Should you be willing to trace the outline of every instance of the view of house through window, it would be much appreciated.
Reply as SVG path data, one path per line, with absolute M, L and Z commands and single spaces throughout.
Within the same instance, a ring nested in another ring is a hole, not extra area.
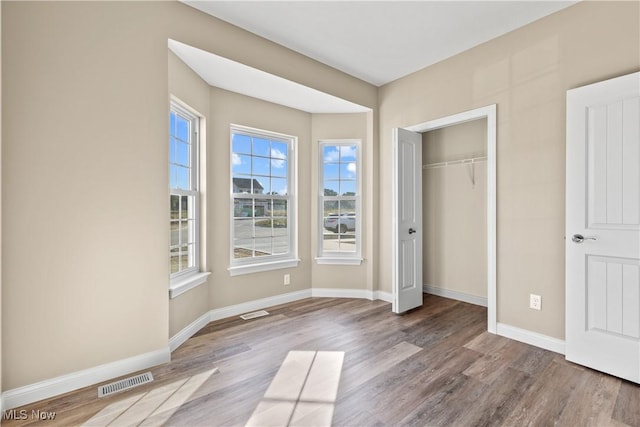
M 337 253 L 354 255 L 359 253 L 360 194 L 359 193 L 359 141 L 347 140 L 349 141 L 321 141 L 320 146 L 321 161 L 319 171 L 319 182 L 322 187 L 321 196 L 320 213 L 323 220 L 321 237 L 320 256 L 327 255 L 327 253 Z
M 198 117 L 176 102 L 172 102 L 170 110 L 169 173 L 170 201 L 170 245 L 169 252 L 171 278 L 190 272 L 198 270 L 198 223 L 199 219 L 198 208 L 198 177 L 197 162 L 198 140 Z
M 232 222 L 232 264 L 244 264 L 269 258 L 284 259 L 292 257 L 294 251 L 292 238 L 293 198 L 291 190 L 293 186 L 291 150 L 294 138 L 269 132 L 232 126 L 231 134 Z

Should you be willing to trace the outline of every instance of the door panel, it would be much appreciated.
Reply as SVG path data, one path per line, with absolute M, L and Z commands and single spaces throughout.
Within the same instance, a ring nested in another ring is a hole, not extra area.
M 635 261 L 611 257 L 593 256 L 587 256 L 587 300 L 588 318 L 587 329 L 618 334 L 629 338 L 640 339 L 640 295 L 638 283 L 639 264 Z
M 587 172 L 590 178 L 589 193 L 589 227 L 609 228 L 613 226 L 622 229 L 639 229 L 640 219 L 640 193 L 636 187 L 640 179 L 637 164 L 640 157 L 638 140 L 640 139 L 640 126 L 638 122 L 640 115 L 640 98 L 636 97 L 611 103 L 587 108 L 587 133 L 586 138 L 589 156 L 589 168 Z
M 402 275 L 400 283 L 400 290 L 403 291 L 412 289 L 417 286 L 415 274 L 414 264 L 421 261 L 416 259 L 416 255 L 415 240 L 404 240 L 406 241 L 401 241 L 400 260 Z
M 640 72 L 630 75 L 567 91 L 567 161 L 566 250 L 566 359 L 636 382 L 640 381 Z
M 422 164 L 422 138 L 420 134 L 403 129 L 394 129 L 394 159 L 396 171 L 394 183 L 394 259 L 393 288 L 394 296 L 392 309 L 394 313 L 402 313 L 422 305 Z

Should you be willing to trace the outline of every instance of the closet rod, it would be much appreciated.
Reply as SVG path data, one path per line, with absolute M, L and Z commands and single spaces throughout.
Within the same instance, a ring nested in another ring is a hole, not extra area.
M 463 159 L 444 162 L 432 163 L 423 165 L 423 169 L 437 168 L 442 167 L 459 164 L 473 164 L 478 162 L 487 160 L 487 156 L 481 156 L 483 157 L 478 157 Z

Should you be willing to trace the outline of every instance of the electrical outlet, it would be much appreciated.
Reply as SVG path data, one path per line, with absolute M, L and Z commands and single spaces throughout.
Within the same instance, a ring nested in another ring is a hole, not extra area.
M 530 294 L 530 301 L 529 308 L 537 310 L 541 310 L 541 297 L 540 295 Z
M 284 285 L 286 286 L 290 285 L 290 274 L 284 274 Z

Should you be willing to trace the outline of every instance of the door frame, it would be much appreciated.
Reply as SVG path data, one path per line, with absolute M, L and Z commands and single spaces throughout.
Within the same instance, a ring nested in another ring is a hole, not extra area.
M 482 119 L 487 119 L 487 131 L 486 135 L 487 143 L 487 319 L 488 331 L 497 334 L 497 297 L 496 274 L 497 270 L 496 251 L 497 222 L 496 218 L 497 182 L 496 165 L 497 115 L 497 104 L 486 106 L 433 120 L 404 127 L 404 129 L 418 133 L 434 130 L 475 120 Z M 392 271 L 397 271 L 398 265 L 398 251 L 394 244 L 392 250 Z M 396 176 L 399 169 L 399 162 L 397 158 L 393 162 L 392 176 Z M 394 203 L 392 217 L 394 230 L 397 216 L 397 203 Z M 392 189 L 394 201 L 398 200 L 396 185 Z M 394 283 L 393 289 L 397 288 Z M 397 280 L 394 275 L 393 280 Z

